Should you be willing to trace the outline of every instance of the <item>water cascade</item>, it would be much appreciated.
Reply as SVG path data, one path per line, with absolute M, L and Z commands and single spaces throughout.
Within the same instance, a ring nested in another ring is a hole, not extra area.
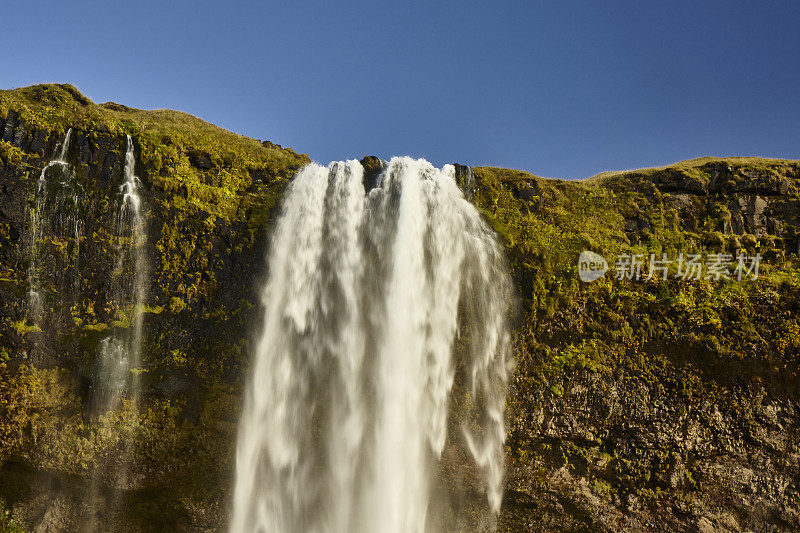
M 69 128 L 63 141 L 55 150 L 57 154 L 42 170 L 37 181 L 33 207 L 30 212 L 30 256 L 28 270 L 28 318 L 37 326 L 42 317 L 43 309 L 41 280 L 42 270 L 48 265 L 53 278 L 63 277 L 71 271 L 73 288 L 76 292 L 80 282 L 79 262 L 80 258 L 80 243 L 83 231 L 82 205 L 83 189 L 77 182 L 73 165 L 67 161 L 73 129 Z M 61 249 L 67 252 L 66 264 L 59 266 L 52 263 L 63 255 L 55 251 Z M 57 244 L 64 243 L 68 246 L 62 247 Z M 43 264 L 49 261 L 49 265 Z
M 498 514 L 502 495 L 505 388 L 508 372 L 506 320 L 511 288 L 496 238 L 456 185 L 454 166 L 437 169 L 424 160 L 393 158 L 382 172 L 375 188 L 365 195 L 363 167 L 356 161 L 336 162 L 325 168 L 314 163 L 301 170 L 288 189 L 268 257 L 269 278 L 263 290 L 264 320 L 238 434 L 232 532 L 361 532 L 412 533 L 441 529 L 431 511 L 441 489 L 434 472 L 445 450 L 457 445 L 472 457 L 471 468 L 480 473 L 490 515 Z
M 114 450 L 96 464 L 92 482 L 91 504 L 96 513 L 102 508 L 104 516 L 100 522 L 111 523 L 120 503 L 114 496 L 101 498 L 101 485 L 123 488 L 129 485 L 128 474 L 133 437 L 131 433 L 137 422 L 140 387 L 138 370 L 141 363 L 141 348 L 148 268 L 146 257 L 146 227 L 143 211 L 143 202 L 140 194 L 141 184 L 134 172 L 135 161 L 133 140 L 128 135 L 122 184 L 119 189 L 114 231 L 117 241 L 117 256 L 111 283 L 112 291 L 109 304 L 116 314 L 113 319 L 114 329 L 100 344 L 94 383 L 94 411 L 98 417 L 97 441 L 101 449 Z M 87 531 L 96 529 L 98 524 L 89 524 Z
M 111 285 L 114 289 L 109 302 L 117 314 L 116 320 L 126 325 L 115 329 L 113 333 L 101 341 L 98 378 L 96 382 L 96 400 L 101 411 L 107 411 L 116 407 L 123 392 L 128 391 L 134 400 L 139 395 L 135 369 L 139 367 L 142 335 L 143 309 L 147 276 L 147 265 L 145 252 L 146 230 L 142 209 L 139 178 L 134 174 L 135 159 L 132 139 L 128 135 L 122 184 L 119 188 L 119 198 L 115 220 L 115 234 L 117 238 L 117 260 L 112 275 L 113 280 Z

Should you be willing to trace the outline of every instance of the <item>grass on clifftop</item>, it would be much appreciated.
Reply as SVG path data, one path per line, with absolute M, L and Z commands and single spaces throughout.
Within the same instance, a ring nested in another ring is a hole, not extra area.
M 136 171 L 147 191 L 146 209 L 152 212 L 148 217 L 165 221 L 154 244 L 162 262 L 155 270 L 155 281 L 164 292 L 189 304 L 216 286 L 214 266 L 230 254 L 252 247 L 264 230 L 268 219 L 289 179 L 309 160 L 308 156 L 266 141 L 261 141 L 227 131 L 183 112 L 168 110 L 138 110 L 114 103 L 94 104 L 70 84 L 44 84 L 0 92 L 0 120 L 6 120 L 28 139 L 38 137 L 37 154 L 19 149 L 0 141 L 0 158 L 18 167 L 31 163 L 33 177 L 42 154 L 46 159 L 69 128 L 73 129 L 73 146 L 83 144 L 83 158 L 77 165 L 79 178 L 86 166 L 86 143 L 97 154 L 105 147 L 117 154 L 117 162 L 123 158 L 125 147 L 124 135 L 130 135 L 135 145 Z M 95 196 L 107 196 L 117 189 L 92 186 L 85 189 Z M 110 208 L 105 215 L 112 216 L 113 201 L 109 197 L 96 200 Z M 228 244 L 224 254 L 211 250 L 219 240 Z M 91 236 L 99 243 L 102 235 Z M 92 161 L 96 168 L 104 161 Z M 26 150 L 31 141 L 21 143 Z
M 230 220 L 235 216 L 238 205 L 233 196 L 251 188 L 258 188 L 261 183 L 289 178 L 309 159 L 307 155 L 227 131 L 183 112 L 168 110 L 139 110 L 113 103 L 94 104 L 70 84 L 44 84 L 0 92 L 0 117 L 7 117 L 10 112 L 18 113 L 27 131 L 40 130 L 61 136 L 70 128 L 92 135 L 102 132 L 115 136 L 131 135 L 137 144 L 142 166 L 152 185 L 168 192 L 186 189 L 187 202 L 199 209 Z

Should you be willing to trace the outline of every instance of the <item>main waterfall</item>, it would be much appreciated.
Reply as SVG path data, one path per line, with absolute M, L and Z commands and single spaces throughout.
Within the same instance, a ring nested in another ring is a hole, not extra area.
M 498 513 L 502 496 L 505 387 L 508 372 L 506 320 L 510 297 L 510 284 L 495 236 L 457 186 L 452 165 L 439 170 L 423 160 L 396 157 L 389 162 L 375 188 L 365 195 L 363 168 L 357 161 L 337 162 L 325 167 L 313 164 L 302 169 L 289 187 L 271 245 L 268 280 L 263 291 L 264 320 L 239 429 L 231 532 L 359 532 L 414 533 L 439 529 L 429 510 L 440 485 L 433 474 L 447 444 L 467 449 L 482 477 L 491 513 Z

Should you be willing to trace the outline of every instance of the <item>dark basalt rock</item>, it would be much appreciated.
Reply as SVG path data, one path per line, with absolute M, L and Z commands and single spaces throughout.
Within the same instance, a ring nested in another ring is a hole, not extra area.
M 41 156 L 45 154 L 47 143 L 47 137 L 46 133 L 42 130 L 38 130 L 34 132 L 33 138 L 31 142 L 30 147 L 31 152 L 35 153 Z
M 196 167 L 202 170 L 209 170 L 215 167 L 211 160 L 208 154 L 200 152 L 190 152 L 188 155 L 191 164 Z
M 365 156 L 359 161 L 364 169 L 364 188 L 367 193 L 377 186 L 380 175 L 386 167 L 386 162 L 375 156 Z
M 786 195 L 789 191 L 791 184 L 791 180 L 785 178 L 758 173 L 744 168 L 737 173 L 738 180 L 733 185 L 731 189 L 733 192 L 766 196 L 777 196 Z
M 29 144 L 24 120 L 20 120 L 17 125 L 14 133 L 13 138 L 12 144 L 17 147 L 25 151 L 27 151 L 29 147 Z
M 472 200 L 474 196 L 476 186 L 473 172 L 470 166 L 454 163 L 454 173 L 456 182 L 467 200 Z
M 708 193 L 708 184 L 700 178 L 691 175 L 679 170 L 667 170 L 658 174 L 655 181 L 657 188 L 663 192 L 677 192 L 687 194 L 704 195 Z
M 284 149 L 281 145 L 274 143 L 268 140 L 263 140 L 265 141 L 261 141 L 262 146 L 269 149 Z
M 525 180 L 515 183 L 512 187 L 512 194 L 518 199 L 527 202 L 534 201 L 541 198 L 542 192 L 536 180 Z
M 2 133 L 2 140 L 8 142 L 12 142 L 14 139 L 14 133 L 16 125 L 16 122 L 19 116 L 15 111 L 9 111 L 4 122 L 4 127 Z

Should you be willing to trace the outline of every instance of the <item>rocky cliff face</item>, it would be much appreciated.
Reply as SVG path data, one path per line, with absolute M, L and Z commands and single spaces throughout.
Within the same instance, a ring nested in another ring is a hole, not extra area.
M 688 531 L 791 531 L 800 528 L 798 361 L 800 347 L 798 247 L 800 243 L 800 162 L 736 158 L 694 160 L 664 168 L 603 175 L 583 182 L 547 180 L 514 170 L 458 167 L 458 179 L 504 241 L 518 299 L 514 344 L 517 366 L 509 395 L 507 492 L 499 525 L 506 531 L 635 531 L 664 529 Z M 0 92 L 0 498 L 0 529 L 13 523 L 41 531 L 75 530 L 92 514 L 103 521 L 105 510 L 88 506 L 84 493 L 95 464 L 112 464 L 129 436 L 136 444 L 127 483 L 102 480 L 122 504 L 120 531 L 196 531 L 224 529 L 242 381 L 251 355 L 252 327 L 259 314 L 258 293 L 271 214 L 290 176 L 309 158 L 269 142 L 243 138 L 178 112 L 134 110 L 118 104 L 93 104 L 71 86 L 50 85 Z M 115 244 L 112 229 L 127 135 L 132 136 L 148 222 L 149 279 L 145 311 L 142 412 L 133 426 L 117 419 L 101 426 L 90 413 L 100 340 L 130 319 L 109 306 Z M 44 311 L 40 321 L 32 321 L 27 308 L 31 210 L 37 178 L 70 127 L 74 138 L 66 159 L 76 168 L 84 222 L 78 255 L 69 239 L 55 235 L 46 240 L 46 261 L 40 266 Z M 735 253 L 763 256 L 758 279 L 677 279 L 674 264 L 669 279 L 613 279 L 618 259 L 640 253 L 646 275 L 650 256 Z M 588 284 L 578 280 L 578 255 L 585 249 L 601 254 L 611 263 L 607 276 Z M 381 161 L 370 157 L 363 162 L 373 180 Z
M 40 86 L 0 93 L 0 233 L 0 420 L 0 500 L 18 523 L 42 530 L 77 530 L 91 512 L 104 521 L 103 502 L 93 510 L 87 503 L 87 480 L 95 474 L 95 465 L 114 465 L 129 438 L 135 441 L 129 485 L 119 486 L 105 479 L 124 501 L 121 528 L 133 530 L 215 528 L 223 523 L 242 379 L 248 359 L 251 327 L 258 314 L 257 290 L 263 271 L 267 223 L 272 209 L 289 178 L 309 159 L 274 145 L 235 135 L 178 112 L 142 112 L 114 104 L 94 105 L 69 86 Z M 128 133 L 135 140 L 136 174 L 142 179 L 147 230 L 148 282 L 141 375 L 145 391 L 143 413 L 132 427 L 117 419 L 101 425 L 90 413 L 98 369 L 100 342 L 118 328 L 127 328 L 131 316 L 111 307 L 117 239 L 114 230 Z M 31 212 L 39 174 L 64 138 L 68 127 L 73 129 L 65 159 L 74 166 L 83 223 L 79 255 L 73 238 L 45 231 L 40 271 L 44 313 L 34 322 L 28 308 L 28 269 L 31 259 Z
M 512 466 L 508 479 L 506 527 L 511 530 L 634 531 L 792 531 L 800 527 L 798 472 L 798 285 L 798 162 L 749 159 L 702 159 L 660 169 L 603 175 L 583 183 L 544 180 L 513 171 L 478 169 L 479 203 L 505 239 L 522 301 L 516 344 L 518 366 L 511 395 L 509 452 Z M 677 259 L 681 254 L 700 253 L 707 263 L 716 254 L 763 256 L 758 279 L 679 279 L 674 269 L 664 281 L 659 271 L 647 282 L 649 254 Z M 611 271 L 598 281 L 587 284 L 577 281 L 575 257 L 585 248 L 608 257 Z M 641 253 L 644 262 L 641 279 L 614 279 L 615 260 Z

